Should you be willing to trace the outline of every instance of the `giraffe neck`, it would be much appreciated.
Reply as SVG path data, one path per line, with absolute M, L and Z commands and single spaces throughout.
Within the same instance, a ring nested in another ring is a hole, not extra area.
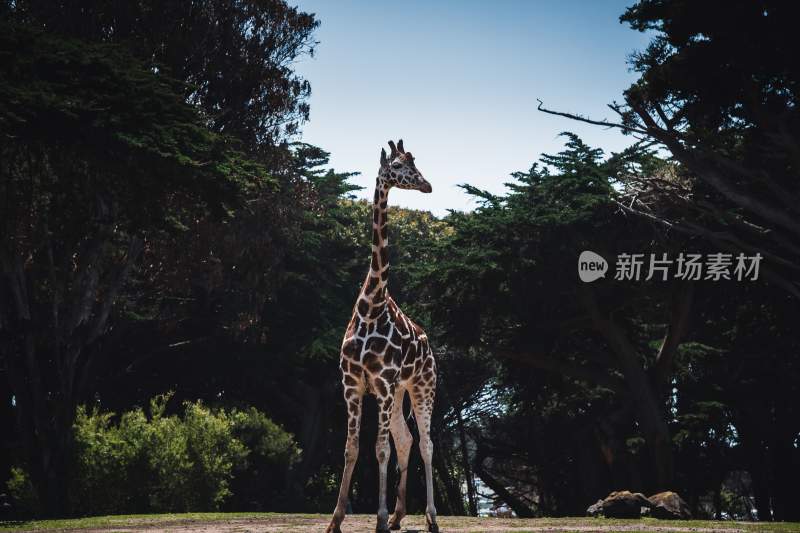
M 387 204 L 389 188 L 381 179 L 377 180 L 373 202 L 372 235 L 372 247 L 370 268 L 362 290 L 363 297 L 373 306 L 381 306 L 385 304 L 386 291 L 388 278 L 388 231 Z

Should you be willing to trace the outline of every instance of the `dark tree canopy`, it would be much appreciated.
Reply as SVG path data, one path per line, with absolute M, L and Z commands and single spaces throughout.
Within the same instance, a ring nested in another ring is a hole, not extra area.
M 214 131 L 222 132 L 242 140 L 249 151 L 267 154 L 270 147 L 297 133 L 299 124 L 308 118 L 309 108 L 306 99 L 310 93 L 310 84 L 293 71 L 293 63 L 304 54 L 312 54 L 316 43 L 312 36 L 318 24 L 314 16 L 289 6 L 284 0 L 209 0 L 201 2 L 169 1 L 143 1 L 53 2 L 38 0 L 9 2 L 5 7 L 18 20 L 51 32 L 91 42 L 115 43 L 123 46 L 154 70 L 166 69 L 170 75 L 186 84 L 182 91 L 187 100 L 201 109 Z
M 82 192 L 102 197 L 114 208 L 124 210 L 132 226 L 147 227 L 180 222 L 180 216 L 167 215 L 168 208 L 181 207 L 180 197 L 202 194 L 207 208 L 223 214 L 226 202 L 234 202 L 237 196 L 256 186 L 263 187 L 271 181 L 263 169 L 249 163 L 237 149 L 239 144 L 234 138 L 209 132 L 196 110 L 180 97 L 183 84 L 165 75 L 155 75 L 143 64 L 116 45 L 86 45 L 76 40 L 50 36 L 39 31 L 3 23 L 1 46 L 3 76 L 0 85 L 0 133 L 3 137 L 5 185 L 12 211 L 6 211 L 5 223 L 23 219 L 15 209 L 29 209 L 25 200 L 38 197 L 19 182 L 32 174 L 69 187 L 64 193 Z M 69 173 L 70 179 L 55 180 L 50 171 Z M 153 201 L 167 191 L 176 201 Z M 32 160 L 38 164 L 37 168 L 28 168 Z M 29 151 L 40 152 L 32 159 Z M 75 202 L 73 206 L 78 208 L 85 202 Z M 27 167 L 24 178 L 19 174 Z
M 181 231 L 199 217 L 224 218 L 251 193 L 275 186 L 263 168 L 242 156 L 236 139 L 209 131 L 201 114 L 181 96 L 182 83 L 155 72 L 116 44 L 88 44 L 4 21 L 0 35 L 0 90 L 1 184 L 3 195 L 0 247 L 3 286 L 0 307 L 4 364 L 18 409 L 34 478 L 50 513 L 63 510 L 71 424 L 77 402 L 85 395 L 95 361 L 103 354 L 112 311 L 142 252 L 158 235 Z
M 597 124 L 618 127 L 650 145 L 655 144 L 667 148 L 679 166 L 672 172 L 661 172 L 628 181 L 628 210 L 660 221 L 673 231 L 701 237 L 723 250 L 761 253 L 765 259 L 764 273 L 773 283 L 799 298 L 800 252 L 800 182 L 797 155 L 800 144 L 800 112 L 798 108 L 800 69 L 794 50 L 792 21 L 798 17 L 797 3 L 776 1 L 686 2 L 679 0 L 645 0 L 629 8 L 620 19 L 638 30 L 656 32 L 647 50 L 633 54 L 630 64 L 642 77 L 624 93 L 624 103 L 609 106 L 620 116 L 620 123 L 593 120 L 574 114 L 542 110 Z
M 680 106 L 680 119 L 686 121 L 704 143 L 717 141 L 722 147 L 734 140 L 728 133 L 748 131 L 752 135 L 759 134 L 756 128 L 767 115 L 778 114 L 796 105 L 800 89 L 800 70 L 794 49 L 787 37 L 791 34 L 798 9 L 794 3 L 768 0 L 718 3 L 645 0 L 629 8 L 620 19 L 639 31 L 655 31 L 656 35 L 647 50 L 632 55 L 632 67 L 643 76 L 629 95 L 641 91 L 641 96 L 653 102 L 670 102 Z

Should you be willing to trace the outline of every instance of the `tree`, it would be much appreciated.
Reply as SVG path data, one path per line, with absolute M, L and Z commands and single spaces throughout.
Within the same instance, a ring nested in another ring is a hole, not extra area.
M 634 223 L 618 209 L 613 181 L 623 167 L 657 164 L 649 154 L 633 151 L 603 160 L 602 151 L 589 147 L 573 134 L 566 134 L 566 149 L 557 155 L 545 155 L 527 172 L 515 173 L 507 195 L 497 196 L 468 186 L 464 187 L 484 203 L 473 213 L 452 213 L 448 219 L 453 228 L 450 235 L 442 240 L 435 254 L 440 259 L 420 277 L 427 288 L 433 323 L 446 325 L 442 335 L 448 345 L 481 350 L 504 361 L 504 366 L 536 368 L 556 373 L 580 384 L 583 397 L 596 397 L 598 388 L 613 392 L 619 421 L 607 424 L 613 433 L 631 431 L 622 427 L 631 418 L 639 425 L 635 432 L 647 445 L 646 475 L 637 484 L 645 490 L 666 489 L 672 484 L 674 469 L 666 398 L 674 367 L 673 358 L 686 332 L 692 291 L 679 283 L 623 283 L 602 280 L 589 286 L 577 280 L 574 267 L 581 250 L 596 250 L 609 259 L 622 252 L 657 252 L 675 246 L 647 222 Z M 497 454 L 492 466 L 477 464 L 475 471 L 492 474 L 503 466 Z M 484 460 L 488 458 L 492 437 L 478 441 Z M 527 465 L 548 463 L 531 448 Z M 498 423 L 496 441 L 508 448 L 509 437 L 503 437 Z M 535 393 L 511 378 L 525 397 Z M 528 413 L 529 405 L 522 401 L 520 409 Z M 602 441 L 591 444 L 596 448 L 606 446 Z M 615 435 L 606 440 L 626 440 Z M 541 471 L 531 477 L 545 478 Z M 589 432 L 584 438 L 595 440 Z
M 200 109 L 211 129 L 239 139 L 248 153 L 262 157 L 273 168 L 287 157 L 286 149 L 276 151 L 275 147 L 296 133 L 300 123 L 308 118 L 310 85 L 293 71 L 293 63 L 302 55 L 313 54 L 315 42 L 311 36 L 319 23 L 312 15 L 288 6 L 284 0 L 204 0 L 200 2 L 138 0 L 129 2 L 102 1 L 56 3 L 38 0 L 6 0 L 1 4 L 13 18 L 49 32 L 90 42 L 120 44 L 156 72 L 162 71 L 185 83 L 180 92 L 188 102 Z
M 725 4 L 686 2 L 678 0 L 643 0 L 628 9 L 621 19 L 636 30 L 656 32 L 647 50 L 632 55 L 631 67 L 642 75 L 624 94 L 624 103 L 609 106 L 620 118 L 619 122 L 589 119 L 575 114 L 552 111 L 539 106 L 542 111 L 600 125 L 616 127 L 650 145 L 664 146 L 680 164 L 677 175 L 659 173 L 630 182 L 632 203 L 625 204 L 629 210 L 660 221 L 672 231 L 699 236 L 723 250 L 761 253 L 765 259 L 764 272 L 770 281 L 796 297 L 800 297 L 800 222 L 800 181 L 797 168 L 797 155 L 800 142 L 800 114 L 797 104 L 800 93 L 800 70 L 792 47 L 797 6 L 793 3 L 766 0 L 729 2 Z
M 738 493 L 753 500 L 746 508 L 755 508 L 759 520 L 795 520 L 797 516 L 792 500 L 797 496 L 793 481 L 800 471 L 800 456 L 796 443 L 800 428 L 800 418 L 796 401 L 800 379 L 800 352 L 795 327 L 795 299 L 785 292 L 761 285 L 737 284 L 733 287 L 710 286 L 699 292 L 696 301 L 697 322 L 707 326 L 695 330 L 695 343 L 691 343 L 678 362 L 675 376 L 677 424 L 675 430 L 676 454 L 682 465 L 680 481 L 692 506 L 701 505 L 704 494 L 723 495 L 725 478 L 744 471 L 750 479 Z M 726 510 L 714 501 L 715 514 Z
M 800 181 L 797 170 L 797 148 L 800 135 L 800 117 L 797 106 L 800 72 L 792 50 L 793 21 L 798 9 L 793 3 L 765 1 L 718 4 L 657 0 L 644 0 L 629 8 L 620 19 L 636 30 L 656 33 L 647 50 L 632 55 L 630 64 L 642 77 L 624 93 L 624 103 L 610 105 L 620 121 L 595 120 L 575 114 L 549 110 L 540 105 L 540 110 L 593 124 L 620 128 L 646 145 L 667 148 L 673 159 L 671 166 L 622 178 L 625 195 L 620 207 L 663 225 L 668 232 L 701 239 L 718 251 L 758 253 L 764 257 L 762 272 L 772 285 L 782 290 L 792 300 L 754 290 L 732 293 L 757 303 L 766 315 L 777 319 L 779 309 L 796 308 L 800 262 L 800 227 L 797 222 Z M 783 478 L 797 466 L 790 450 L 795 428 L 792 412 L 777 408 L 768 415 L 757 404 L 734 408 L 735 393 L 722 401 L 732 415 L 741 438 L 732 441 L 747 457 L 760 519 L 792 517 L 779 496 L 770 510 L 770 490 L 783 495 Z M 765 457 L 781 450 L 782 469 L 770 479 Z M 752 353 L 763 352 L 766 366 L 773 365 L 771 342 L 762 339 Z M 723 313 L 711 321 L 726 330 L 732 317 Z M 792 375 L 791 355 L 781 365 L 783 375 Z M 782 336 L 782 351 L 791 354 L 792 339 Z M 743 347 L 727 345 L 730 355 L 746 351 Z M 775 419 L 776 426 L 754 422 Z M 763 436 L 768 431 L 771 436 L 784 435 L 776 441 Z M 743 342 L 748 337 L 736 335 Z
M 12 388 L 34 481 L 50 514 L 61 514 L 64 509 L 72 420 L 96 359 L 104 357 L 111 320 L 120 292 L 155 234 L 182 231 L 191 220 L 210 215 L 225 218 L 247 190 L 275 186 L 263 169 L 243 158 L 231 138 L 210 132 L 195 109 L 183 100 L 181 83 L 153 70 L 115 45 L 89 45 L 3 21 L 0 33 L 0 135 L 3 139 L 0 173 L 4 202 L 0 234 L 2 360 Z

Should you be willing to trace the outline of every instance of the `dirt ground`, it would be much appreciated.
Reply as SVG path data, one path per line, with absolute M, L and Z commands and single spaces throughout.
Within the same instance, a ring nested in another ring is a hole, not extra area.
M 611 521 L 600 519 L 511 519 L 448 517 L 440 517 L 439 524 L 442 533 L 599 532 L 658 532 L 671 533 L 686 532 L 709 533 L 728 533 L 754 531 L 745 524 L 728 522 L 717 524 L 668 523 L 647 520 Z M 174 521 L 167 523 L 144 520 L 140 522 L 123 521 L 117 526 L 78 530 L 109 533 L 132 532 L 185 532 L 208 533 L 323 533 L 330 519 L 325 516 L 295 515 L 279 515 L 277 516 L 208 521 Z M 375 519 L 374 515 L 354 515 L 347 517 L 342 526 L 343 533 L 374 533 Z M 418 515 L 404 518 L 402 533 L 426 533 L 424 516 Z M 758 531 L 770 531 L 759 527 Z

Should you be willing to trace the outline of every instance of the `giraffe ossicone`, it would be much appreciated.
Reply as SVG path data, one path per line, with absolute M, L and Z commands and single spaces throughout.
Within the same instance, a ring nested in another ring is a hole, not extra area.
M 366 392 L 376 396 L 378 407 L 378 434 L 376 442 L 376 454 L 379 470 L 379 491 L 376 532 L 381 533 L 400 528 L 400 522 L 406 514 L 406 488 L 408 464 L 413 438 L 403 416 L 404 395 L 409 395 L 420 436 L 419 446 L 425 468 L 426 486 L 426 520 L 428 531 L 438 532 L 433 495 L 432 464 L 433 447 L 430 437 L 430 426 L 436 387 L 436 364 L 426 333 L 402 312 L 388 293 L 388 227 L 387 212 L 388 192 L 394 187 L 430 193 L 433 189 L 416 167 L 413 155 L 404 149 L 403 140 L 389 141 L 390 155 L 382 148 L 373 202 L 372 229 L 372 249 L 369 272 L 360 291 L 342 342 L 340 358 L 344 396 L 348 411 L 348 432 L 345 449 L 345 464 L 336 507 L 326 533 L 338 533 L 346 511 L 351 480 L 358 454 L 362 399 Z M 390 451 L 389 434 L 396 447 L 400 475 L 394 514 L 389 518 L 387 506 L 387 474 Z

